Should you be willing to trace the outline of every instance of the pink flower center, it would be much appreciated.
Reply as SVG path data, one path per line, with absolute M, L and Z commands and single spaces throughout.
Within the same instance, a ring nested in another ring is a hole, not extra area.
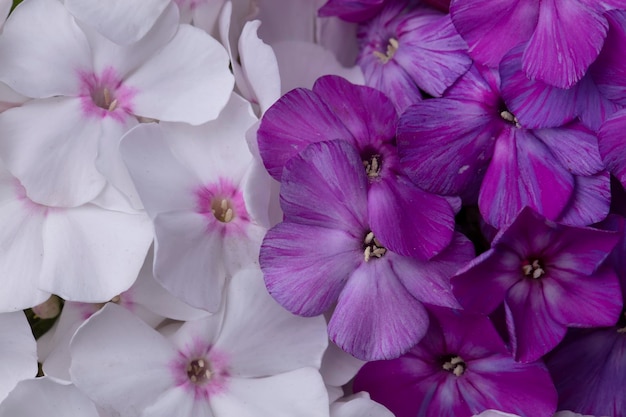
M 132 114 L 132 99 L 136 92 L 131 88 L 124 86 L 121 78 L 113 68 L 109 67 L 103 71 L 100 75 L 93 73 L 80 73 L 81 85 L 80 94 L 83 112 L 86 116 L 102 118 L 111 117 L 121 122 L 130 114 Z
M 171 369 L 177 386 L 182 386 L 193 395 L 195 399 L 206 399 L 213 395 L 217 395 L 226 391 L 229 374 L 227 365 L 228 361 L 226 355 L 214 349 L 211 345 L 197 339 L 190 345 L 178 352 L 178 357 L 171 363 Z
M 241 234 L 246 234 L 244 227 L 250 220 L 245 205 L 242 192 L 228 178 L 220 177 L 217 182 L 208 184 L 199 188 L 196 192 L 196 211 L 207 218 L 207 232 L 218 232 L 224 235 L 228 233 Z

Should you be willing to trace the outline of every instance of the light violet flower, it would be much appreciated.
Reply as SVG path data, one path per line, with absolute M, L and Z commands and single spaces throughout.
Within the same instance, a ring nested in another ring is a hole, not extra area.
M 264 115 L 257 133 L 259 150 L 265 166 L 272 177 L 280 182 L 284 164 L 313 142 L 343 139 L 359 154 L 366 175 L 367 207 L 371 226 L 379 241 L 387 248 L 402 255 L 428 259 L 442 251 L 452 239 L 454 226 L 454 209 L 444 197 L 425 192 L 413 186 L 400 169 L 395 143 L 396 137 L 397 114 L 390 100 L 382 93 L 370 87 L 354 85 L 337 76 L 324 76 L 317 80 L 312 90 L 296 89 L 281 97 Z M 406 230 L 419 230 L 419 233 L 405 233 Z
M 439 307 L 428 307 L 431 314 L 429 330 L 425 338 L 402 357 L 388 361 L 369 362 L 361 370 L 354 381 L 354 391 L 368 391 L 372 398 L 389 408 L 396 417 L 470 417 L 487 409 L 495 409 L 518 414 L 522 417 L 551 417 L 556 410 L 557 394 L 545 365 L 540 362 L 523 364 L 515 362 L 489 319 L 485 316 Z
M 557 345 L 565 335 L 567 327 L 593 327 L 614 325 L 622 308 L 622 300 L 618 279 L 611 267 L 601 266 L 619 240 L 619 234 L 590 228 L 579 228 L 557 225 L 525 207 L 509 227 L 501 230 L 492 243 L 492 248 L 471 262 L 451 279 L 454 294 L 466 310 L 489 314 L 504 301 L 507 325 L 513 352 L 517 360 L 524 362 L 537 360 Z
M 245 140 L 245 132 L 257 120 L 248 102 L 234 94 L 218 119 L 198 127 L 179 124 L 144 124 L 133 129 L 122 140 L 121 151 L 145 208 L 154 223 L 155 233 L 155 250 L 154 271 L 156 279 L 171 293 L 193 306 L 213 311 L 219 308 L 226 279 L 245 266 L 257 264 L 259 246 L 266 229 L 259 221 L 265 216 L 256 214 L 267 209 L 262 194 L 267 185 L 258 184 L 254 178 L 253 159 Z
M 451 244 L 430 260 L 420 260 L 400 255 L 382 244 L 370 226 L 371 218 L 367 203 L 367 178 L 360 155 L 350 143 L 340 140 L 314 143 L 288 161 L 284 168 L 281 186 L 281 204 L 285 217 L 284 221 L 268 231 L 261 248 L 260 263 L 268 290 L 273 297 L 288 310 L 304 316 L 314 316 L 334 308 L 328 327 L 330 339 L 347 352 L 362 360 L 385 359 L 399 356 L 422 338 L 429 324 L 423 303 L 454 307 L 458 304 L 451 294 L 448 279 L 451 274 L 472 256 L 473 246 L 461 234 L 455 234 Z M 414 228 L 408 233 L 421 234 L 420 228 Z
M 72 360 L 70 372 L 77 386 L 103 408 L 119 412 L 121 416 L 168 417 L 175 415 L 181 417 L 209 416 L 220 417 L 294 417 L 323 417 L 328 415 L 328 397 L 318 370 L 327 343 L 324 318 L 302 318 L 291 315 L 275 303 L 266 293 L 259 270 L 243 270 L 233 278 L 228 288 L 224 309 L 214 315 L 201 320 L 186 322 L 167 339 L 118 305 L 109 304 L 92 316 L 78 331 L 71 342 Z
M 58 0 L 29 0 L 19 5 L 9 18 L 0 39 L 0 79 L 19 93 L 35 99 L 0 114 L 0 132 L 5 139 L 0 145 L 0 154 L 10 170 L 24 185 L 30 198 L 39 203 L 58 206 L 77 206 L 93 200 L 110 183 L 128 197 L 134 190 L 118 152 L 119 138 L 142 118 L 200 124 L 215 118 L 227 102 L 233 86 L 233 78 L 228 68 L 228 55 L 219 43 L 201 30 L 187 25 L 179 25 L 176 6 L 170 5 L 160 16 L 150 31 L 137 42 L 127 46 L 120 46 L 108 40 L 86 25 L 80 25 Z M 41 62 L 46 63 L 46 76 L 41 76 Z

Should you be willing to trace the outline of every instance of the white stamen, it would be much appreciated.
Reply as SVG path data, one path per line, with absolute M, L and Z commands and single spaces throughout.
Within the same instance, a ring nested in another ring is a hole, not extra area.
M 470 167 L 469 165 L 465 165 L 463 166 L 458 170 L 458 174 L 461 174 L 468 170 Z
M 373 232 L 369 232 L 366 236 L 364 242 L 368 245 L 373 241 L 374 237 L 374 236 Z
M 367 246 L 365 249 L 364 254 L 364 258 L 365 262 L 368 262 L 370 258 L 371 254 L 371 246 Z
M 116 109 L 118 102 L 117 98 L 116 100 L 115 98 L 110 104 L 108 107 L 108 111 L 112 111 Z
M 228 208 L 225 213 L 224 216 L 224 222 L 228 223 L 229 222 L 233 219 L 233 212 L 232 208 Z

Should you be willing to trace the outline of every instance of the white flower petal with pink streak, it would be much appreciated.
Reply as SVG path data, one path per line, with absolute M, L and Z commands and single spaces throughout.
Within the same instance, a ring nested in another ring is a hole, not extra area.
M 46 376 L 41 378 L 22 380 L 0 405 L 0 417 L 21 417 L 44 416 L 67 417 L 98 417 L 99 414 L 94 403 L 69 382 L 59 380 Z
M 104 2 L 100 0 L 65 0 L 65 6 L 75 17 L 93 27 L 105 37 L 121 45 L 126 45 L 137 41 L 144 37 L 170 3 L 170 0 L 144 0 L 138 2 L 123 0 L 108 0 Z
M 320 375 L 317 370 L 327 339 L 323 317 L 305 318 L 295 316 L 280 308 L 265 291 L 260 270 L 240 272 L 233 278 L 227 294 L 226 309 L 213 316 L 183 324 L 168 340 L 127 311 L 114 304 L 108 304 L 80 327 L 71 343 L 72 364 L 69 371 L 77 386 L 103 408 L 118 412 L 123 416 L 171 417 L 173 411 L 179 417 L 205 416 L 224 417 L 270 417 L 285 416 L 323 417 L 328 415 L 328 398 Z M 255 376 L 247 379 L 240 370 L 247 370 L 246 374 Z M 259 311 L 269 314 L 265 318 Z
M 193 306 L 213 311 L 218 309 L 225 280 L 243 266 L 257 263 L 259 245 L 265 230 L 250 214 L 243 187 L 248 185 L 248 177 L 253 159 L 245 140 L 245 132 L 256 121 L 249 104 L 234 94 L 218 119 L 198 127 L 165 123 L 138 126 L 126 135 L 122 142 L 121 151 L 146 211 L 154 221 L 156 237 L 155 254 L 155 277 L 170 292 Z
M 27 320 L 23 312 L 17 312 L 0 314 L 0 332 L 3 336 L 0 342 L 0 369 L 2 369 L 2 378 L 0 378 L 0 403 L 6 397 L 19 381 L 29 378 L 33 378 L 37 373 L 37 360 L 35 340 Z

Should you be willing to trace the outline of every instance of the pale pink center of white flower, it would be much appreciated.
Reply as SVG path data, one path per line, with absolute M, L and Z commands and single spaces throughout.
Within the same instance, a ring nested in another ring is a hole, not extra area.
M 95 313 L 101 309 L 109 302 L 117 304 L 125 308 L 130 311 L 134 311 L 136 303 L 134 302 L 134 298 L 130 291 L 133 289 L 129 289 L 129 290 L 121 294 L 114 297 L 110 300 L 106 302 L 100 303 L 69 302 L 65 302 L 75 306 L 79 311 L 82 319 L 86 320 L 92 316 Z
M 194 10 L 203 0 L 174 0 L 174 1 L 178 6 L 180 9 L 185 8 L 190 10 Z
M 121 122 L 126 118 L 128 114 L 132 114 L 132 100 L 136 93 L 134 89 L 124 85 L 123 81 L 114 68 L 108 67 L 99 75 L 92 73 L 79 73 L 81 82 L 80 93 L 82 108 L 85 115 L 92 117 L 104 118 L 110 117 Z
M 246 208 L 242 193 L 228 178 L 220 177 L 216 183 L 212 183 L 201 187 L 196 191 L 196 196 L 197 206 L 196 211 L 207 219 L 207 232 L 218 232 L 223 236 L 227 234 L 246 235 L 245 226 L 250 221 Z
M 187 346 L 182 350 L 178 352 L 178 357 L 171 363 L 170 368 L 173 374 L 176 386 L 181 386 L 195 397 L 193 399 L 207 399 L 211 396 L 217 395 L 226 391 L 229 376 L 228 367 L 228 360 L 225 354 L 216 350 L 211 345 L 199 340 L 194 340 L 191 346 Z

